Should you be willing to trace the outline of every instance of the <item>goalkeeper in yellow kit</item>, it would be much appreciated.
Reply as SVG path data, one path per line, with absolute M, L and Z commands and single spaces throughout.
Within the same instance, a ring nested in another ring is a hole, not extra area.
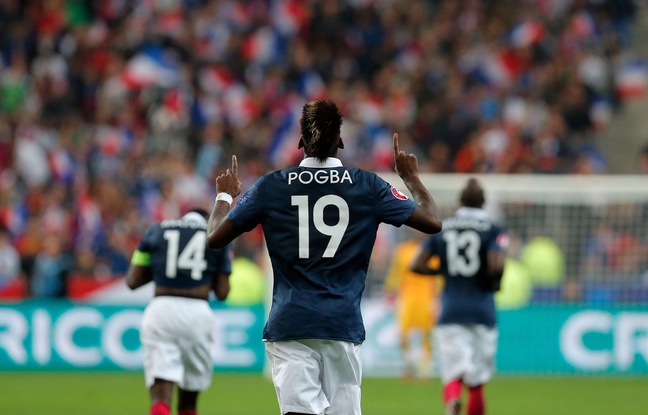
M 396 316 L 400 331 L 400 343 L 403 361 L 403 378 L 409 378 L 415 377 L 425 378 L 430 376 L 432 372 L 432 331 L 435 325 L 438 310 L 438 297 L 441 290 L 442 279 L 418 274 L 409 270 L 409 265 L 420 247 L 420 239 L 418 235 L 413 238 L 402 243 L 397 246 L 386 277 L 385 286 L 385 291 L 388 298 L 395 298 L 396 304 Z M 415 354 L 415 350 L 411 347 L 415 335 L 420 336 L 421 353 Z M 430 269 L 438 268 L 438 257 L 430 259 Z M 433 264 L 436 259 L 437 264 Z

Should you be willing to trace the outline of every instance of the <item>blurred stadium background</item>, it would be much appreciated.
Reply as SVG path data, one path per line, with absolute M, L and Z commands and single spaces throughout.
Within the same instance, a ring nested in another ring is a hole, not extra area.
M 643 0 L 328 0 L 105 0 L 3 0 L 0 4 L 0 387 L 6 391 L 13 382 L 12 400 L 0 399 L 0 413 L 46 413 L 18 389 L 32 385 L 49 398 L 65 392 L 51 387 L 75 376 L 79 402 L 61 408 L 85 408 L 87 413 L 137 413 L 109 404 L 97 410 L 95 393 L 84 389 L 106 380 L 93 372 L 109 372 L 131 387 L 136 408 L 146 408 L 138 333 L 140 314 L 152 293 L 151 286 L 129 293 L 122 279 L 141 232 L 153 221 L 175 217 L 191 206 L 212 207 L 214 178 L 228 167 L 230 153 L 238 154 L 245 187 L 266 171 L 296 164 L 301 156 L 296 147 L 301 106 L 309 99 L 333 98 L 345 113 L 343 163 L 374 170 L 396 185 L 402 182 L 392 172 L 391 132 L 399 132 L 402 148 L 417 154 L 425 182 L 446 216 L 456 207 L 456 193 L 469 176 L 478 176 L 486 186 L 489 211 L 510 231 L 513 243 L 502 290 L 497 296 L 500 320 L 499 380 L 493 382 L 497 413 L 602 413 L 640 414 L 648 400 L 635 390 L 648 373 L 648 95 L 648 8 Z M 214 367 L 227 384 L 238 385 L 234 372 L 252 373 L 269 393 L 267 414 L 276 412 L 270 384 L 260 376 L 265 365 L 261 333 L 269 284 L 262 232 L 258 229 L 236 241 L 232 294 L 226 304 L 213 303 L 219 318 Z M 391 387 L 368 387 L 364 402 L 382 402 L 367 414 L 389 413 L 389 389 L 439 408 L 437 379 L 427 386 L 398 384 L 401 363 L 392 306 L 383 296 L 383 285 L 393 250 L 407 236 L 403 230 L 384 227 L 379 231 L 363 303 L 368 335 L 364 350 L 366 378 Z M 590 410 L 559 403 L 567 384 L 582 392 L 572 399 L 593 404 Z M 602 403 L 593 397 L 616 389 L 626 391 Z M 527 398 L 508 404 L 507 389 Z M 219 403 L 206 397 L 206 409 L 217 411 Z M 410 415 L 434 412 L 412 407 Z

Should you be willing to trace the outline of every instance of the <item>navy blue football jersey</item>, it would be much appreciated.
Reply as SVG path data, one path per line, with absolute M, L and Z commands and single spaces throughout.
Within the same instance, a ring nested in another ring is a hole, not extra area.
M 152 225 L 148 228 L 138 246 L 136 253 L 139 258 L 136 264 L 151 266 L 154 284 L 165 287 L 190 288 L 211 283 L 212 277 L 220 273 L 231 274 L 231 263 L 228 247 L 221 249 L 209 249 L 206 244 L 206 228 L 207 224 L 203 217 L 196 213 L 189 213 L 178 220 L 167 220 Z
M 299 166 L 269 173 L 259 179 L 241 198 L 228 215 L 237 228 L 247 232 L 260 223 L 263 229 L 274 272 L 274 287 L 271 311 L 264 331 L 264 339 L 271 341 L 309 338 L 339 340 L 361 343 L 366 338 L 360 310 L 360 303 L 371 253 L 379 223 L 384 222 L 400 227 L 418 205 L 374 173 L 355 168 L 344 168 L 338 159 L 330 158 L 324 163 L 318 163 L 315 159 L 307 158 Z
M 492 326 L 496 324 L 494 292 L 482 286 L 487 272 L 487 253 L 492 250 L 505 251 L 508 246 L 508 237 L 505 231 L 488 219 L 485 210 L 461 207 L 455 216 L 444 220 L 442 232 L 429 236 L 422 247 L 433 255 L 438 255 L 440 259 L 440 272 L 446 280 L 441 299 L 441 311 L 438 323 L 481 324 Z

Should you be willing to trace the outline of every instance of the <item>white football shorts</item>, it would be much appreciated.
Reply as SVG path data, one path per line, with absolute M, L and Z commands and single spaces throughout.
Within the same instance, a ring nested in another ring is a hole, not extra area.
M 496 327 L 481 325 L 443 324 L 436 327 L 435 334 L 439 356 L 441 380 L 445 384 L 456 379 L 462 379 L 464 383 L 470 387 L 484 384 L 493 376 L 495 369 L 495 357 L 497 346 L 498 331 Z
M 311 339 L 266 342 L 266 350 L 272 369 L 272 378 L 276 391 L 281 413 L 293 412 L 326 415 L 361 415 L 361 345 L 343 341 Z
M 214 340 L 214 314 L 207 301 L 181 297 L 161 296 L 153 298 L 144 311 L 140 336 L 144 354 L 144 368 L 146 384 L 149 389 L 156 377 L 176 383 L 183 390 L 192 391 L 202 391 L 210 386 L 213 368 L 213 359 L 211 353 Z

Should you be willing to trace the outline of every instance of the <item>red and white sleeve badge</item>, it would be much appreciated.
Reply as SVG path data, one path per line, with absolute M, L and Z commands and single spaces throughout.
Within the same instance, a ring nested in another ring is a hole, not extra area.
M 407 200 L 408 198 L 405 194 L 399 191 L 398 189 L 393 186 L 391 186 L 391 191 L 392 195 L 398 199 L 403 200 Z
M 504 233 L 500 234 L 499 234 L 496 240 L 496 242 L 499 248 L 504 249 L 508 249 L 510 243 L 510 239 L 508 235 L 509 234 Z

